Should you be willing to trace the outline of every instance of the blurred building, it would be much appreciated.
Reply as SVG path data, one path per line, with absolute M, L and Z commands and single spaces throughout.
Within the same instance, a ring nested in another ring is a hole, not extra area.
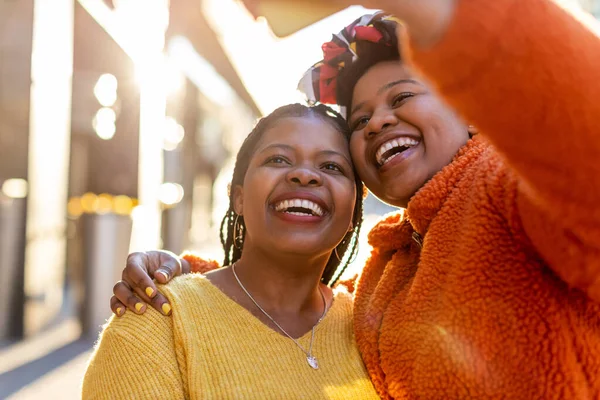
M 8 290 L 0 295 L 0 339 L 16 339 L 35 334 L 66 314 L 83 316 L 95 296 L 93 286 L 112 287 L 129 251 L 162 247 L 178 252 L 202 238 L 189 233 L 209 231 L 213 204 L 212 188 L 218 173 L 261 114 L 203 15 L 200 0 L 22 0 L 16 1 L 0 0 L 0 217 L 0 282 L 8 282 Z M 197 226 L 192 231 L 192 214 Z

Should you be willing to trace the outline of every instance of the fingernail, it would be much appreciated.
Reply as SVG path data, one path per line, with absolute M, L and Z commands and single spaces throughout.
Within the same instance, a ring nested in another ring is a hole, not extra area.
M 171 310 L 171 306 L 169 304 L 165 303 L 161 306 L 161 307 L 164 314 L 167 315 L 168 315 Z
M 148 297 L 152 297 L 152 296 L 154 292 L 154 291 L 151 287 L 147 287 L 145 290 L 145 294 L 146 293 Z
M 135 304 L 135 308 L 139 313 L 142 308 L 143 308 L 143 304 L 138 302 L 138 303 Z
M 122 313 L 122 309 L 123 311 L 122 307 L 118 307 L 116 311 L 117 316 L 120 316 Z
M 157 272 L 165 277 L 165 280 L 168 280 L 169 279 L 169 275 L 164 271 L 162 270 L 158 270 Z

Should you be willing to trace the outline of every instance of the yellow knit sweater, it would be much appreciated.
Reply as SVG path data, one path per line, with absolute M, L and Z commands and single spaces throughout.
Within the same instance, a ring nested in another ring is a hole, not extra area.
M 84 399 L 347 399 L 374 399 L 378 397 L 368 377 L 355 343 L 352 324 L 352 300 L 349 294 L 337 292 L 328 314 L 316 328 L 313 352 L 319 362 L 320 370 L 314 370 L 308 365 L 304 354 L 290 339 L 269 328 L 200 275 L 192 274 L 174 279 L 169 285 L 160 288 L 173 306 L 172 318 L 163 316 L 150 307 L 142 317 L 130 312 L 120 318 L 112 318 L 104 329 L 85 375 L 82 395 Z M 299 339 L 304 348 L 308 348 L 311 332 Z

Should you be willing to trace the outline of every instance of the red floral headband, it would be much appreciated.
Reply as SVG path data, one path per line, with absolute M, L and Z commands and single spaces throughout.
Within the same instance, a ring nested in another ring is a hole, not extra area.
M 315 64 L 307 71 L 299 82 L 298 89 L 307 96 L 308 103 L 337 104 L 337 78 L 341 70 L 358 59 L 356 41 L 366 41 L 374 43 L 380 43 L 386 41 L 386 36 L 377 28 L 377 22 L 387 20 L 395 20 L 392 16 L 380 13 L 366 15 L 358 19 L 338 33 L 333 35 L 332 40 L 322 45 L 323 55 L 323 60 Z M 386 44 L 391 45 L 388 39 Z

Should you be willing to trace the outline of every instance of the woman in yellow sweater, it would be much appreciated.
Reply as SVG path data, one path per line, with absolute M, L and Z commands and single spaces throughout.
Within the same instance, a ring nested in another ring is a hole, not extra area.
M 378 397 L 368 377 L 355 343 L 352 327 L 352 302 L 349 295 L 340 291 L 332 292 L 326 283 L 335 281 L 340 272 L 340 259 L 349 259 L 356 250 L 356 239 L 362 219 L 362 185 L 354 173 L 348 149 L 348 133 L 343 119 L 324 106 L 311 108 L 299 105 L 284 106 L 261 120 L 242 146 L 238 154 L 232 181 L 229 210 L 224 220 L 222 238 L 229 265 L 204 275 L 192 274 L 174 279 L 171 285 L 159 288 L 172 305 L 172 319 L 151 308 L 140 318 L 132 313 L 111 320 L 103 331 L 84 378 L 83 399 L 178 399 L 191 398 L 234 399 L 366 399 Z

